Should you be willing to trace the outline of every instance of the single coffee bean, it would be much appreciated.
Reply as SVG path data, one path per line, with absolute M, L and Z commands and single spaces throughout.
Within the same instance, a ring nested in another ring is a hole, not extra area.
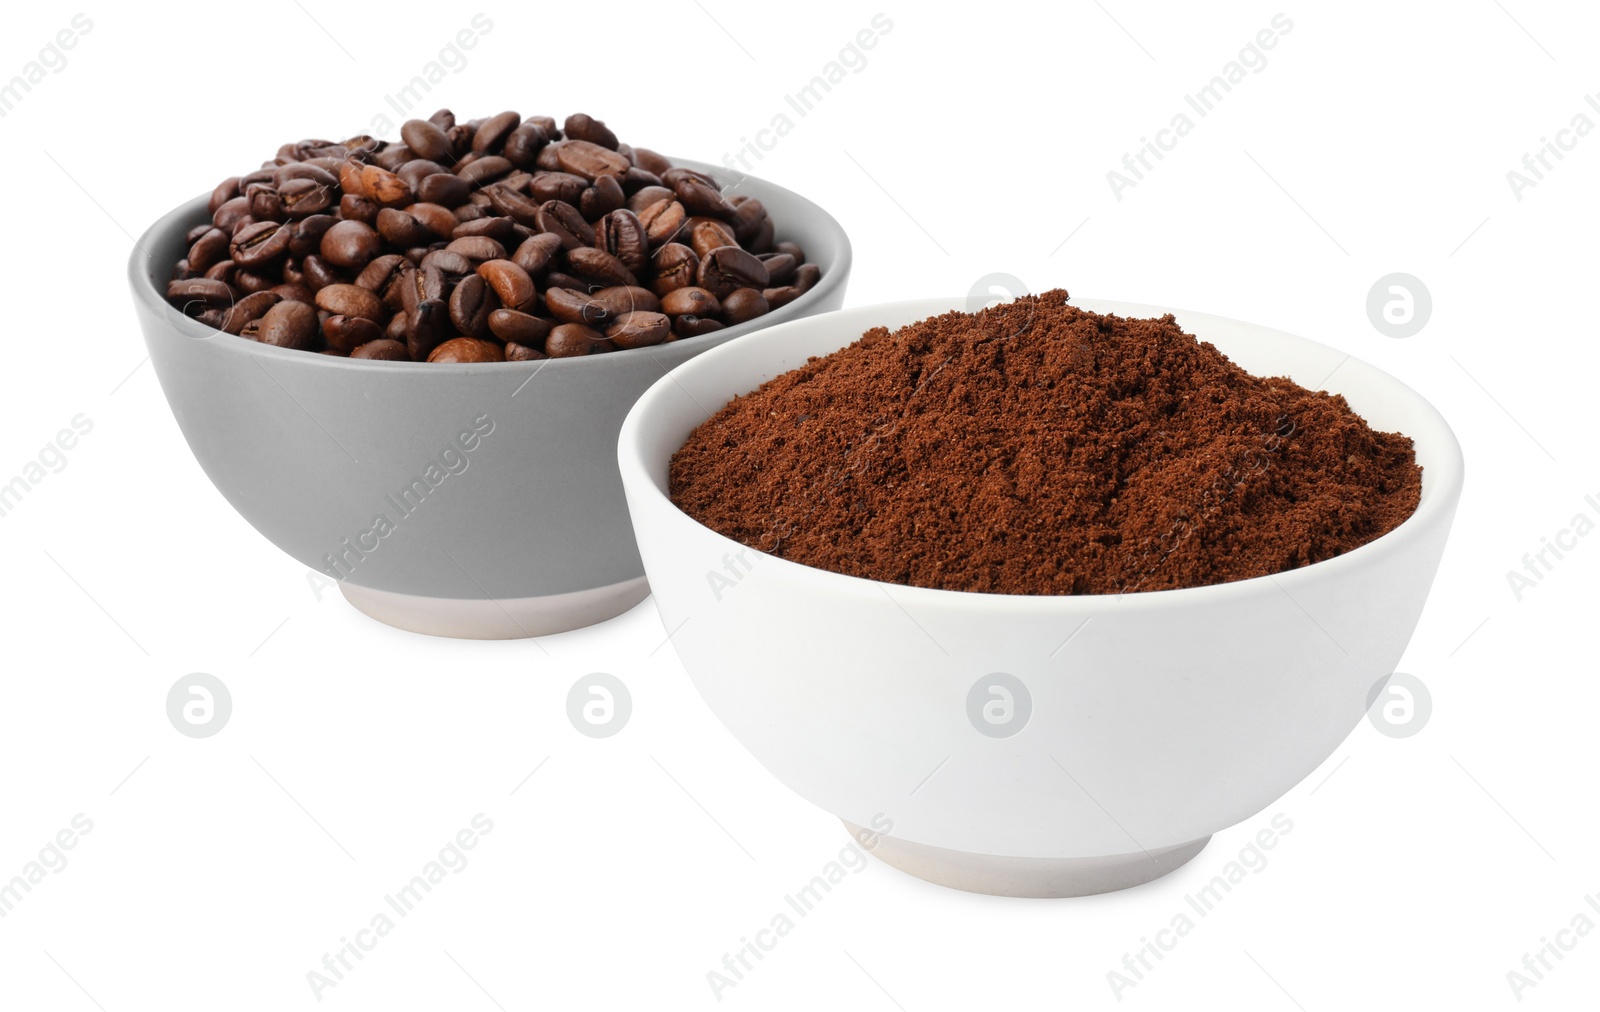
M 451 241 L 444 249 L 460 254 L 476 264 L 481 264 L 488 261 L 504 259 L 507 254 L 503 246 L 494 240 L 484 236 L 467 236 Z
M 281 200 L 275 187 L 268 183 L 258 183 L 247 188 L 246 194 L 250 202 L 251 216 L 259 220 L 283 221 L 287 217 Z
M 565 261 L 569 273 L 604 286 L 635 286 L 638 280 L 617 258 L 601 249 L 590 247 L 579 247 L 566 252 Z
M 723 300 L 736 288 L 745 287 L 761 289 L 767 286 L 768 279 L 765 267 L 755 256 L 735 246 L 725 246 L 713 250 L 709 256 L 701 259 L 697 275 L 698 284 Z
M 657 344 L 667 337 L 671 329 L 671 324 L 667 316 L 658 312 L 643 312 L 637 311 L 620 315 L 605 331 L 606 337 L 621 349 L 639 348 Z
M 314 305 L 314 293 L 308 288 L 302 284 L 279 284 L 268 291 L 273 294 L 277 294 L 283 301 L 298 301 Z
M 691 286 L 675 289 L 660 298 L 661 311 L 671 316 L 690 315 L 713 317 L 721 313 L 721 303 L 713 294 L 702 288 Z
M 763 203 L 758 199 L 740 195 L 729 201 L 735 207 L 735 214 L 730 223 L 738 240 L 743 243 L 751 239 L 759 229 L 761 222 L 767 218 L 767 212 Z
M 292 227 L 272 221 L 261 221 L 244 227 L 235 233 L 229 247 L 230 258 L 242 268 L 264 267 L 287 254 L 292 234 Z
M 447 298 L 449 286 L 445 273 L 439 266 L 426 264 L 421 267 L 407 271 L 399 283 L 404 310 L 411 311 L 425 301 L 441 301 Z
M 458 175 L 441 173 L 426 175 L 416 187 L 419 200 L 440 205 L 449 208 L 460 206 L 468 201 L 473 191 L 473 185 Z
M 514 261 L 532 276 L 537 276 L 547 268 L 553 259 L 562 249 L 562 243 L 560 237 L 552 233 L 540 233 L 524 240 L 517 248 L 512 257 Z
M 224 282 L 202 278 L 171 281 L 167 286 L 166 298 L 187 315 L 196 315 L 210 308 L 229 309 L 238 299 L 235 290 Z
M 188 269 L 203 274 L 217 264 L 229 258 L 230 239 L 227 232 L 213 226 L 205 229 L 202 235 L 192 241 L 187 255 Z
M 627 159 L 615 152 L 589 141 L 579 140 L 568 140 L 557 147 L 558 162 L 562 170 L 593 181 L 604 175 L 620 176 L 631 166 Z
M 439 344 L 429 355 L 427 361 L 434 363 L 449 363 L 462 364 L 505 361 L 505 357 L 501 345 L 495 342 L 471 337 L 458 337 Z
M 355 284 L 377 294 L 387 302 L 392 296 L 397 306 L 399 296 L 395 284 L 402 275 L 408 262 L 404 257 L 398 254 L 387 254 L 376 258 L 367 265 L 355 279 Z
M 559 287 L 582 292 L 590 290 L 592 286 L 581 279 L 556 269 L 552 268 L 546 270 L 541 279 L 541 283 L 548 287 Z
M 737 246 L 738 242 L 729 226 L 718 220 L 706 217 L 698 217 L 687 220 L 684 230 L 688 237 L 688 243 L 698 256 L 703 260 L 709 256 L 713 250 L 724 247 Z
M 322 321 L 321 328 L 326 347 L 345 353 L 352 353 L 360 346 L 380 340 L 383 335 L 383 329 L 372 320 L 361 317 L 352 317 L 335 314 Z
M 416 192 L 422 181 L 430 175 L 451 173 L 449 169 L 437 162 L 424 158 L 417 157 L 409 161 L 394 171 Z
M 569 250 L 582 246 L 591 246 L 594 242 L 594 231 L 575 206 L 561 201 L 552 200 L 540 205 L 536 217 L 539 229 L 557 236 L 561 241 L 563 250 Z
M 802 247 L 798 244 L 790 241 L 776 242 L 775 252 L 781 253 L 785 253 L 793 257 L 795 261 L 798 265 L 803 265 L 806 261 L 805 255 Z
M 505 361 L 531 361 L 545 359 L 549 357 L 541 351 L 533 347 L 513 342 L 507 342 L 504 347 Z
M 281 295 L 272 291 L 262 291 L 245 296 L 228 310 L 220 328 L 230 334 L 238 335 L 247 324 L 259 320 L 274 306 L 283 301 Z
M 452 250 L 442 248 L 428 252 L 418 265 L 423 268 L 435 267 L 442 276 L 461 276 L 471 274 L 475 271 L 475 263 L 460 253 Z
M 538 123 L 524 122 L 508 135 L 503 146 L 502 154 L 520 169 L 530 169 L 534 166 L 539 150 L 550 140 L 550 136 Z
M 680 338 L 690 338 L 700 336 L 722 330 L 725 325 L 717 320 L 688 314 L 673 318 L 673 333 Z
M 293 223 L 289 244 L 289 253 L 296 257 L 303 257 L 315 253 L 319 250 L 322 237 L 337 221 L 331 214 L 316 214 Z
M 434 234 L 422 221 L 406 211 L 383 207 L 379 212 L 376 219 L 376 229 L 383 239 L 392 245 L 405 248 L 424 244 L 432 240 Z
M 796 271 L 792 283 L 803 292 L 808 290 L 820 280 L 821 274 L 820 266 L 814 264 L 802 264 Z
M 521 116 L 517 112 L 507 111 L 486 119 L 477 129 L 472 140 L 472 150 L 482 152 L 495 152 L 500 150 L 509 134 L 521 124 Z
M 698 178 L 686 176 L 677 179 L 672 185 L 676 198 L 690 214 L 709 216 L 732 221 L 737 215 L 737 209 L 732 206 L 714 186 Z
M 302 263 L 303 283 L 314 291 L 342 281 L 342 276 L 334 266 L 319 256 L 313 255 L 305 258 Z
M 529 183 L 529 192 L 533 200 L 538 203 L 555 200 L 578 206 L 583 193 L 589 188 L 589 181 L 580 176 L 560 171 L 540 171 L 533 175 Z
M 260 319 L 258 334 L 262 343 L 280 347 L 302 350 L 310 349 L 315 344 L 319 326 L 315 307 L 299 302 L 279 302 L 271 307 Z
M 775 286 L 784 285 L 793 277 L 799 265 L 791 254 L 779 252 L 765 254 L 759 258 L 767 269 L 769 284 Z
M 514 262 L 507 259 L 491 259 L 477 266 L 477 275 L 485 281 L 507 308 L 520 309 L 533 300 L 536 294 L 534 283 L 529 274 Z
M 504 216 L 489 216 L 466 222 L 459 222 L 452 233 L 452 239 L 474 236 L 480 236 L 491 239 L 503 247 L 513 247 L 522 240 L 511 217 Z
M 247 294 L 265 291 L 274 286 L 276 280 L 268 274 L 238 269 L 232 276 L 231 284 L 241 292 Z
M 229 177 L 217 185 L 213 191 L 208 201 L 207 213 L 213 215 L 226 203 L 240 195 L 240 177 Z
M 428 159 L 442 164 L 447 162 L 453 157 L 449 140 L 444 131 L 435 124 L 426 120 L 413 119 L 405 122 L 400 129 L 402 139 L 407 146 L 421 158 Z
M 496 293 L 478 273 L 466 277 L 454 287 L 448 301 L 451 323 L 464 336 L 483 337 L 488 334 L 488 316 L 501 307 L 501 301 Z
M 214 226 L 230 234 L 243 218 L 249 216 L 249 199 L 240 195 L 225 201 L 213 214 L 213 222 Z
M 603 334 L 590 327 L 574 323 L 563 323 L 553 328 L 545 341 L 545 354 L 552 358 L 576 357 L 600 352 L 606 340 Z
M 589 298 L 591 302 L 603 310 L 605 319 L 613 320 L 631 312 L 660 312 L 660 301 L 650 290 L 636 286 L 611 286 L 592 293 Z
M 494 207 L 500 214 L 508 216 L 517 223 L 536 228 L 539 202 L 521 194 L 508 185 L 502 183 L 484 189 Z
M 234 286 L 239 270 L 238 265 L 231 260 L 223 260 L 211 266 L 202 276 L 208 279 L 220 281 Z M 187 271 L 185 277 L 193 276 L 193 271 Z M 173 278 L 178 281 L 181 278 Z
M 622 178 L 622 187 L 625 195 L 631 195 L 645 188 L 661 186 L 661 181 L 658 176 L 635 165 L 629 168 Z
M 752 287 L 739 287 L 722 299 L 723 310 L 722 320 L 730 326 L 740 324 L 764 315 L 769 311 L 769 305 L 762 292 Z
M 676 200 L 672 190 L 657 184 L 646 186 L 632 193 L 627 199 L 626 207 L 637 214 L 647 207 L 661 200 Z
M 517 310 L 500 308 L 490 313 L 487 320 L 490 333 L 509 344 L 514 342 L 534 347 L 541 346 L 553 325 L 550 320 Z
M 410 356 L 404 344 L 395 340 L 385 338 L 363 344 L 352 351 L 349 357 L 356 359 L 396 361 L 410 361 Z
M 629 272 L 643 272 L 649 265 L 649 242 L 638 216 L 624 207 L 609 212 L 597 222 L 595 228 L 596 246 L 617 259 Z
M 383 244 L 382 236 L 371 226 L 358 221 L 340 221 L 331 227 L 323 237 L 320 246 L 320 258 L 337 267 L 358 272 L 379 253 Z
M 514 167 L 510 161 L 500 155 L 487 155 L 462 165 L 457 171 L 457 175 L 474 187 L 481 187 L 502 177 L 511 172 Z
M 619 148 L 619 143 L 615 133 L 608 129 L 604 122 L 583 113 L 574 113 L 566 118 L 563 125 L 563 133 L 570 139 L 589 142 L 604 148 L 615 151 Z
M 441 299 L 429 298 L 417 303 L 403 314 L 407 349 L 414 360 L 425 361 L 435 348 L 452 337 L 447 303 Z
M 378 323 L 386 321 L 381 301 L 375 293 L 353 284 L 337 283 L 320 288 L 316 293 L 315 306 L 334 314 L 366 318 Z
M 767 301 L 770 309 L 777 309 L 790 303 L 804 293 L 798 288 L 791 285 L 777 287 L 770 287 L 763 290 L 762 295 Z
M 688 216 L 682 204 L 675 200 L 661 199 L 638 212 L 638 217 L 645 228 L 650 246 L 658 246 L 675 240 L 682 229 Z
M 584 291 L 561 287 L 552 287 L 543 292 L 546 311 L 557 320 L 566 323 L 605 326 L 611 318 L 605 306 L 595 301 Z
M 405 211 L 422 223 L 430 230 L 432 240 L 448 241 L 454 237 L 454 231 L 461 223 L 452 210 L 442 205 L 419 201 L 409 206 Z
M 286 181 L 279 187 L 279 197 L 285 214 L 291 218 L 302 218 L 327 211 L 335 205 L 337 186 L 325 184 L 309 178 L 299 178 Z
M 663 156 L 650 149 L 634 146 L 632 148 L 635 161 L 638 166 L 660 177 L 665 173 L 673 168 L 671 162 Z
M 394 173 L 376 165 L 366 165 L 360 169 L 360 195 L 384 207 L 399 207 L 414 201 L 414 196 L 408 184 Z
M 603 175 L 581 193 L 578 208 L 587 220 L 593 220 L 625 206 L 625 195 L 621 185 L 614 176 Z
M 696 285 L 700 260 L 691 248 L 678 243 L 667 243 L 653 253 L 654 277 L 651 288 L 659 297 L 677 288 Z

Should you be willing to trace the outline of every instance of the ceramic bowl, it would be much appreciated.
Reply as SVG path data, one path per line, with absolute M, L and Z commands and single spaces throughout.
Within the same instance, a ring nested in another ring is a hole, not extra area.
M 851 246 L 841 226 L 821 207 L 786 189 L 746 176 L 738 189 L 763 201 L 785 238 L 798 242 L 823 272 L 819 283 L 799 299 L 754 321 L 699 338 L 575 359 L 457 365 L 354 360 L 277 348 L 223 333 L 183 316 L 161 298 L 173 263 L 183 255 L 185 232 L 207 218 L 205 197 L 182 205 L 151 227 L 134 249 L 128 268 L 136 309 L 160 384 L 191 450 L 214 485 L 253 527 L 300 563 L 335 579 L 351 604 L 383 622 L 421 632 L 462 637 L 509 638 L 558 632 L 610 618 L 637 604 L 649 593 L 614 464 L 617 432 L 634 398 L 673 367 L 724 342 L 740 340 L 765 327 L 839 307 L 851 268 Z M 714 173 L 717 167 L 679 159 L 676 163 Z
M 895 327 L 966 305 L 950 298 L 850 309 L 777 326 L 689 361 L 643 394 L 623 424 L 617 456 L 639 547 L 662 620 L 693 684 L 719 719 L 780 782 L 859 832 L 878 857 L 910 873 L 957 888 L 1004 895 L 1077 896 L 1139 884 L 1184 864 L 1218 831 L 1259 813 L 1318 767 L 1364 718 L 1370 692 L 1392 673 L 1416 625 L 1445 545 L 1464 479 L 1460 446 L 1444 419 L 1413 390 L 1368 364 L 1309 340 L 1228 319 L 1148 306 L 1074 300 L 1082 308 L 1137 318 L 1174 312 L 1180 324 L 1249 370 L 1342 394 L 1374 427 L 1411 435 L 1424 473 L 1419 509 L 1393 532 L 1341 556 L 1280 574 L 1219 585 L 1114 596 L 1007 596 L 915 588 L 831 573 L 752 551 L 688 518 L 668 498 L 668 460 L 694 427 L 739 393 L 852 342 L 871 326 Z

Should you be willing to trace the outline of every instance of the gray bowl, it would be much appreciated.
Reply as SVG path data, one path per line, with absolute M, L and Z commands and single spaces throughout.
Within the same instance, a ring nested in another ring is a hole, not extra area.
M 631 608 L 649 594 L 618 471 L 616 448 L 621 423 L 638 396 L 665 373 L 695 355 L 763 327 L 840 308 L 851 265 L 851 246 L 841 226 L 824 209 L 787 189 L 746 176 L 738 189 L 764 201 L 784 238 L 798 242 L 822 269 L 821 282 L 798 299 L 754 321 L 701 337 L 586 358 L 462 365 L 355 360 L 273 347 L 217 331 L 179 313 L 162 298 L 172 265 L 184 254 L 184 233 L 208 218 L 203 196 L 170 212 L 142 236 L 128 263 L 134 302 L 159 382 L 192 452 L 217 489 L 253 527 L 300 563 L 332 578 L 352 605 L 380 621 L 412 631 L 473 638 L 512 638 L 560 632 L 605 620 Z M 717 174 L 720 167 L 677 159 L 675 163 Z

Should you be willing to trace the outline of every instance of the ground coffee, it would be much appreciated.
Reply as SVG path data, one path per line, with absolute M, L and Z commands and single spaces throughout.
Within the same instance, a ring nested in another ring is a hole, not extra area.
M 1341 397 L 1308 390 L 1287 379 L 1254 377 L 1179 327 L 1173 317 L 1129 319 L 1080 311 L 1058 289 L 972 314 L 953 312 L 891 331 L 876 327 L 855 343 L 739 396 L 697 428 L 671 461 L 672 501 L 701 523 L 760 551 L 826 570 L 898 584 L 1001 594 L 1105 594 L 1207 585 L 1282 572 L 1339 555 L 1385 534 L 1413 514 L 1422 480 L 1408 436 L 1374 431 Z

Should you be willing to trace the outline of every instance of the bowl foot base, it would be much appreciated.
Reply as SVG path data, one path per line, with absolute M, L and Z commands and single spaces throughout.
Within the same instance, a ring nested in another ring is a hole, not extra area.
M 388 625 L 413 632 L 446 637 L 473 639 L 515 639 L 556 634 L 599 623 L 628 611 L 649 595 L 648 581 L 643 577 L 589 590 L 544 596 L 510 599 L 455 599 L 403 594 L 340 582 L 339 587 L 346 600 L 364 614 Z
M 898 839 L 864 830 L 846 821 L 845 826 L 857 841 L 877 840 L 869 850 L 878 859 L 900 871 L 933 883 L 969 892 L 1011 897 L 1050 898 L 1084 896 L 1120 890 L 1152 881 L 1179 868 L 1201 852 L 1211 837 L 1145 852 L 1084 858 L 1024 858 L 967 853 Z

